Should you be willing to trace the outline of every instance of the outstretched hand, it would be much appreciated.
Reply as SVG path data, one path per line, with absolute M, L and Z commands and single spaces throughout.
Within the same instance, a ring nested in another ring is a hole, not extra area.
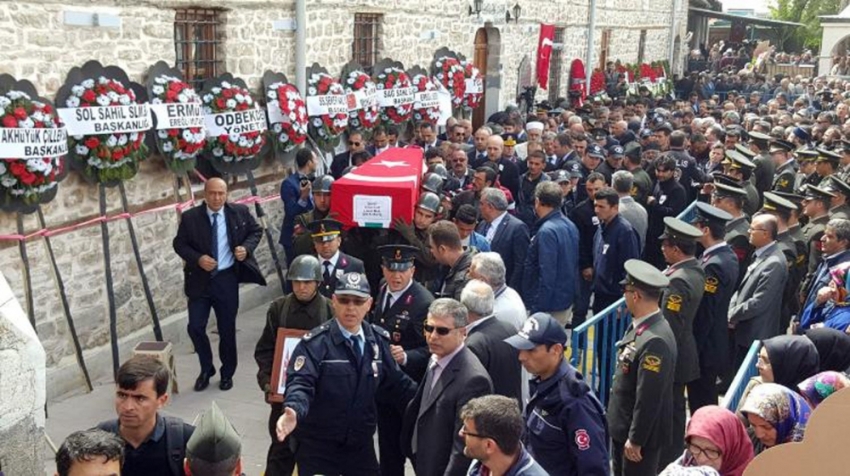
M 287 436 L 293 432 L 297 425 L 297 415 L 292 408 L 287 407 L 284 409 L 284 413 L 278 420 L 276 426 L 276 432 L 279 441 L 283 442 Z

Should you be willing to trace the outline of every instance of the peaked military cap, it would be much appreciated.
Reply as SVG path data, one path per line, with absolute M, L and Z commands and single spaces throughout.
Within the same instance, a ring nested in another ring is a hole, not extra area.
M 818 157 L 815 162 L 828 162 L 832 163 L 836 165 L 840 162 L 841 155 L 829 150 L 822 148 L 817 148 Z
M 812 199 L 826 201 L 828 202 L 837 195 L 829 190 L 812 185 L 807 185 L 804 189 L 805 195 L 804 199 Z
M 842 180 L 833 174 L 830 178 L 829 189 L 843 194 L 848 197 L 850 197 L 850 184 Z
M 754 158 L 756 154 L 750 149 L 748 145 L 741 143 L 737 143 L 734 150 L 741 154 L 750 159 Z
M 773 139 L 768 135 L 761 132 L 754 131 L 749 133 L 750 141 L 756 142 L 762 147 Z
M 764 201 L 762 209 L 768 211 L 777 211 L 781 210 L 790 212 L 798 209 L 797 206 L 790 201 L 772 192 L 766 192 L 763 195 Z
M 338 221 L 330 219 L 324 219 L 311 222 L 308 224 L 308 228 L 311 234 L 311 237 L 322 242 L 326 242 L 331 241 L 339 236 L 341 233 L 343 225 Z
M 696 213 L 693 223 L 702 222 L 710 222 L 725 223 L 733 219 L 732 215 L 725 211 L 704 202 L 697 202 L 695 211 Z
M 626 274 L 626 278 L 619 283 L 624 286 L 628 285 L 646 288 L 659 289 L 667 287 L 670 283 L 669 278 L 656 268 L 648 263 L 637 259 L 630 259 L 625 262 L 624 267 Z
M 714 194 L 720 197 L 745 197 L 747 194 L 746 190 L 738 186 L 729 185 L 724 183 L 718 182 L 714 182 L 715 189 Z
M 408 245 L 400 245 L 385 245 L 377 248 L 381 256 L 383 266 L 392 271 L 404 271 L 411 268 L 414 264 L 415 258 L 418 248 Z
M 713 173 L 712 176 L 715 185 L 722 184 L 738 188 L 742 188 L 742 182 L 729 175 L 724 174 L 720 173 Z
M 702 236 L 702 232 L 690 224 L 674 217 L 669 216 L 664 218 L 665 231 L 658 239 L 668 239 L 690 241 L 694 241 Z
M 788 200 L 796 205 L 801 210 L 801 205 L 805 198 L 804 196 L 796 193 L 785 192 L 777 191 L 771 192 L 779 196 Z M 801 189 L 801 193 L 805 193 L 806 184 Z
M 801 149 L 794 152 L 794 154 L 799 162 L 808 162 L 816 160 L 821 154 L 816 150 L 810 149 Z
M 794 145 L 786 140 L 780 139 L 773 139 L 770 143 L 770 153 L 781 152 L 789 152 L 794 149 Z
M 727 150 L 725 154 L 728 159 L 729 159 L 727 163 L 725 160 L 724 164 L 728 163 L 732 168 L 739 169 L 743 169 L 754 170 L 756 165 L 740 152 L 733 150 Z

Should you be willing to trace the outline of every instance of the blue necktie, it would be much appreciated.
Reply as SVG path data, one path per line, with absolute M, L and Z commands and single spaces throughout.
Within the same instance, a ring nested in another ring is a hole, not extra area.
M 215 212 L 217 213 L 213 213 L 212 231 L 211 238 L 211 245 L 212 251 L 211 255 L 214 260 L 218 261 L 218 230 L 217 226 L 219 213 Z M 217 268 L 212 271 L 213 277 L 217 272 Z
M 352 347 L 358 365 L 361 361 L 362 357 L 362 353 L 360 345 L 360 335 L 352 335 L 350 338 Z

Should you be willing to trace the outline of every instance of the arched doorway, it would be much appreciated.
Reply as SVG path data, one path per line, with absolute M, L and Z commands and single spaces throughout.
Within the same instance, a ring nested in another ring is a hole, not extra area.
M 483 27 L 477 30 L 474 42 L 474 56 L 473 61 L 475 65 L 484 75 L 484 96 L 478 108 L 473 111 L 473 127 L 477 129 L 486 122 L 487 117 L 500 109 L 500 97 L 501 77 L 499 72 L 501 44 L 499 30 L 488 23 Z

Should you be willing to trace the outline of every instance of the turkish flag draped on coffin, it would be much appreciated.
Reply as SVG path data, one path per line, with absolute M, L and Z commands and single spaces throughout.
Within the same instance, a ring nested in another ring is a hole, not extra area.
M 548 79 L 551 57 L 554 43 L 555 25 L 540 24 L 540 33 L 538 45 L 537 62 L 537 78 L 539 86 L 544 89 L 548 89 Z
M 354 226 L 389 228 L 393 220 L 400 217 L 410 224 L 413 219 L 414 208 L 419 197 L 420 185 L 423 168 L 423 149 L 412 147 L 410 148 L 392 148 L 376 156 L 334 182 L 332 187 L 331 210 L 334 219 L 339 220 L 347 229 Z

